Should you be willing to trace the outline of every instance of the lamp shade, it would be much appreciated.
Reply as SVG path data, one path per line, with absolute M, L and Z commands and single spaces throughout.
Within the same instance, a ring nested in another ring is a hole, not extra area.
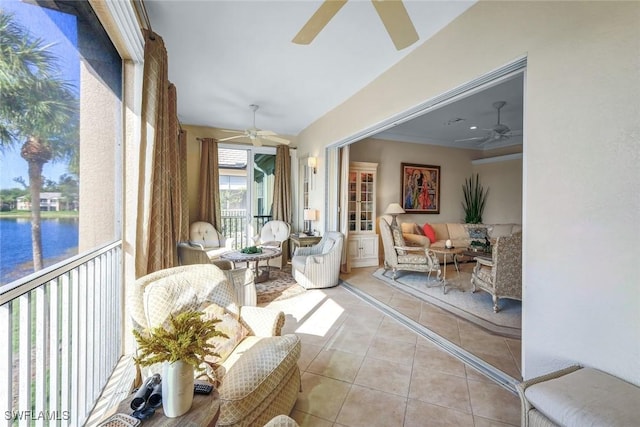
M 389 204 L 385 212 L 385 214 L 404 214 L 405 210 L 397 203 L 392 203 L 390 204 Z
M 316 211 L 313 209 L 304 209 L 303 213 L 303 217 L 305 221 L 315 221 L 316 219 Z

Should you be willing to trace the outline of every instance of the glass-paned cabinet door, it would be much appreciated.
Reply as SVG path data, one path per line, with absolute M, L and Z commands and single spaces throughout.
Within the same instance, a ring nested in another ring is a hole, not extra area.
M 349 172 L 348 193 L 348 211 L 349 215 L 348 222 L 349 228 L 348 226 L 349 231 L 356 231 L 358 203 L 357 180 L 357 176 L 356 172 Z
M 375 207 L 375 164 L 366 163 L 367 167 L 363 168 L 354 167 L 354 164 L 366 165 L 363 163 L 356 162 L 352 164 L 352 169 L 349 174 L 349 207 L 349 230 L 356 232 L 374 232 L 376 216 Z

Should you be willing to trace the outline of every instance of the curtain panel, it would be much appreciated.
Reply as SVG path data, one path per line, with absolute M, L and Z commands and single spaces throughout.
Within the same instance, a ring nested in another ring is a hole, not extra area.
M 142 100 L 142 118 L 138 196 L 138 210 L 136 238 L 136 278 L 150 273 L 177 265 L 177 242 L 181 233 L 182 201 L 183 196 L 179 193 L 184 181 L 180 172 L 187 166 L 181 166 L 181 162 L 186 162 L 186 157 L 180 157 L 179 152 L 176 107 L 177 103 L 175 87 L 171 88 L 168 79 L 168 69 L 167 52 L 162 38 L 154 33 L 152 39 L 150 31 L 144 30 L 145 41 Z
M 291 187 L 291 160 L 289 147 L 281 144 L 277 146 L 276 151 L 273 201 L 272 214 L 274 220 L 280 220 L 291 224 L 292 214 L 291 198 L 292 194 Z
M 220 201 L 219 186 L 218 149 L 218 145 L 217 140 L 210 138 L 201 138 L 201 153 L 200 176 L 199 220 L 211 223 L 217 231 L 222 232 L 221 207 Z

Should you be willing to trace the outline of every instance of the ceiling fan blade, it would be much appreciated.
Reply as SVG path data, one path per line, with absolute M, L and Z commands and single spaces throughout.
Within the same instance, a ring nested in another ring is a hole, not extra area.
M 256 137 L 251 139 L 254 146 L 259 147 L 260 147 L 264 144 L 262 144 L 262 140 L 258 137 Z
M 218 138 L 218 142 L 221 142 L 236 139 L 240 138 L 244 138 L 247 137 L 243 134 L 244 135 L 238 135 L 230 137 L 219 139 Z
M 272 141 L 277 142 L 281 144 L 289 145 L 290 143 L 290 141 L 286 139 L 280 137 L 274 136 L 263 136 L 262 135 L 263 139 Z
M 454 142 L 458 142 L 475 141 L 484 140 L 488 138 L 486 137 L 473 137 L 471 138 L 470 138 L 454 140 Z
M 244 134 L 246 132 L 244 131 L 233 130 L 227 129 L 219 129 L 220 131 L 230 133 Z
M 327 24 L 339 10 L 343 7 L 347 0 L 325 0 L 294 38 L 291 42 L 298 44 L 306 45 L 310 44 L 319 33 Z
M 401 50 L 409 46 L 419 40 L 418 34 L 411 20 L 403 3 L 399 0 L 389 1 L 371 0 L 397 50 Z
M 257 130 L 256 133 L 256 135 L 263 136 L 273 136 L 277 135 L 275 132 L 266 130 Z

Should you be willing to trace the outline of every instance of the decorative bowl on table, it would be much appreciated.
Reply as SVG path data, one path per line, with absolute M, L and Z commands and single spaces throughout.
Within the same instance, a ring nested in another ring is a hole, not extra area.
M 251 247 L 246 247 L 241 249 L 240 252 L 244 254 L 258 254 L 262 253 L 262 249 L 260 247 L 254 246 L 249 246 Z

